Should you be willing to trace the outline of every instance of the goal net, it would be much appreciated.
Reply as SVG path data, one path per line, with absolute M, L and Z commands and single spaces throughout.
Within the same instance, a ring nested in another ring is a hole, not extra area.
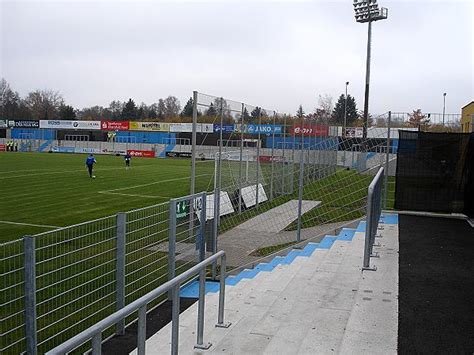
M 238 150 L 228 151 L 222 152 L 220 156 L 216 152 L 215 159 L 215 182 L 220 177 L 221 185 L 221 190 L 232 193 L 240 188 L 260 184 L 265 187 L 267 179 L 266 175 L 262 169 L 261 165 L 257 160 L 257 155 L 255 151 L 249 150 L 243 150 L 242 153 Z

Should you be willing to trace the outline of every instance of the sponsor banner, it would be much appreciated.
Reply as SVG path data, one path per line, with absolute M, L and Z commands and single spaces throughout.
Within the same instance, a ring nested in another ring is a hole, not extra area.
M 214 130 L 213 125 L 214 124 L 206 124 L 202 123 L 204 124 L 199 124 L 198 123 L 197 132 L 204 133 L 213 133 Z
M 101 152 L 102 154 L 119 155 L 124 155 L 126 154 L 126 150 L 109 149 L 103 148 Z
M 36 120 L 9 120 L 8 122 L 8 126 L 12 128 L 26 128 L 35 129 L 40 128 L 40 121 Z
M 273 134 L 273 132 L 278 135 L 282 135 L 282 126 L 280 125 L 264 124 L 246 124 L 248 125 L 244 125 L 244 133 L 253 134 L 257 135 L 258 134 L 264 134 L 269 135 Z
M 155 153 L 154 151 L 140 150 L 127 150 L 127 154 L 128 153 L 133 157 L 146 157 L 151 158 L 155 157 Z
M 0 120 L 0 128 L 6 128 L 8 127 L 7 122 L 6 120 Z
M 102 152 L 102 150 L 98 148 L 79 147 L 78 147 L 77 146 L 74 150 L 74 153 L 85 154 L 101 154 Z
M 144 131 L 152 131 L 169 132 L 170 128 L 170 124 L 169 123 L 157 122 L 146 122 L 130 121 L 129 124 L 129 129 L 131 130 Z
M 311 136 L 328 136 L 329 134 L 329 126 L 321 125 L 308 125 L 294 124 L 292 128 L 291 129 L 291 135 L 294 136 L 300 136 L 302 135 L 306 137 Z
M 129 129 L 129 121 L 101 121 L 101 128 L 102 130 L 111 131 L 128 131 Z
M 259 156 L 259 161 L 264 163 L 268 163 L 273 161 L 274 162 L 284 162 L 285 160 L 283 156 L 273 156 L 275 157 L 269 156 L 265 156 Z
M 171 123 L 170 126 L 170 132 L 192 132 L 192 123 Z
M 4 144 L 0 144 L 0 151 L 6 151 L 6 145 Z
M 51 150 L 56 153 L 74 153 L 75 151 L 75 147 L 69 147 L 57 146 L 53 146 Z
M 363 128 L 361 127 L 353 127 L 349 128 L 345 128 L 345 137 L 358 138 L 362 138 L 363 136 Z
M 222 126 L 222 132 L 227 133 L 233 133 L 235 128 L 233 124 L 230 125 L 228 124 Z M 216 132 L 220 132 L 220 124 L 213 124 L 213 131 Z
M 39 128 L 58 129 L 84 130 L 101 130 L 101 121 L 79 121 L 57 120 L 40 120 Z

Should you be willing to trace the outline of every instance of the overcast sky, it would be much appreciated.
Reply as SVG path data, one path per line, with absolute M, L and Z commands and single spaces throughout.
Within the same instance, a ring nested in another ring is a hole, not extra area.
M 143 101 L 149 104 L 169 95 L 176 95 L 183 105 L 193 90 L 213 94 L 283 112 L 295 113 L 299 103 L 308 113 L 318 106 L 318 94 L 330 94 L 336 99 L 344 90 L 345 82 L 350 81 L 349 93 L 355 96 L 359 109 L 363 108 L 367 30 L 367 24 L 356 23 L 353 16 L 352 0 L 335 1 L 88 1 L 1 1 L 1 53 L 0 74 L 23 96 L 31 90 L 48 88 L 60 91 L 67 103 L 77 108 L 95 105 L 107 106 L 111 100 L 132 98 L 138 103 Z M 442 112 L 443 92 L 447 93 L 447 112 L 459 113 L 462 106 L 474 99 L 474 40 L 473 29 L 474 7 L 472 1 L 395 1 L 379 0 L 379 4 L 389 9 L 389 19 L 373 24 L 373 39 L 370 110 L 373 114 L 389 111 L 410 111 L 419 107 L 425 112 Z

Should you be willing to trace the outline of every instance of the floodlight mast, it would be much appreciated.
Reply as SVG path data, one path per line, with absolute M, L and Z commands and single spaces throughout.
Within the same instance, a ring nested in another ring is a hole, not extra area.
M 355 12 L 355 18 L 358 23 L 368 23 L 367 57 L 366 60 L 366 72 L 365 91 L 364 106 L 363 129 L 363 141 L 367 140 L 368 117 L 369 111 L 369 96 L 370 74 L 371 46 L 372 26 L 372 22 L 380 20 L 387 19 L 388 15 L 388 8 L 379 8 L 376 0 L 354 0 L 353 4 Z

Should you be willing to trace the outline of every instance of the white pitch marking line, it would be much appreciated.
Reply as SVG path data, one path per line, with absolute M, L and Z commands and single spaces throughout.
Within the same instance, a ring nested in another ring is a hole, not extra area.
M 150 183 L 138 185 L 130 186 L 122 188 L 100 191 L 100 193 L 116 191 L 120 191 L 141 187 L 149 186 L 161 183 L 177 181 L 182 180 L 190 179 L 190 176 L 187 177 L 177 178 L 172 179 L 162 180 Z M 196 177 L 211 176 L 214 174 L 203 174 L 201 175 L 196 175 Z
M 31 224 L 29 223 L 15 222 L 0 220 L 0 223 L 16 225 L 21 225 L 38 227 L 49 228 L 53 228 L 58 229 L 56 228 L 61 228 L 63 227 L 49 225 Z
M 137 197 L 148 198 L 159 199 L 157 198 L 164 199 L 170 199 L 173 197 L 163 196 L 156 196 L 146 195 L 134 194 L 130 194 L 115 192 L 104 191 L 100 191 L 99 193 L 104 194 L 118 195 L 125 196 Z
M 7 179 L 23 177 L 37 176 L 42 175 L 58 174 L 73 173 L 83 172 L 86 170 L 82 169 L 80 170 L 71 170 L 57 171 L 53 171 L 41 173 L 18 175 L 6 176 L 0 177 L 0 180 Z M 94 171 L 101 172 L 101 171 L 116 170 L 124 170 L 124 168 L 96 168 L 95 166 Z M 134 169 L 146 167 L 149 167 L 147 166 L 136 166 L 138 167 L 134 167 Z

